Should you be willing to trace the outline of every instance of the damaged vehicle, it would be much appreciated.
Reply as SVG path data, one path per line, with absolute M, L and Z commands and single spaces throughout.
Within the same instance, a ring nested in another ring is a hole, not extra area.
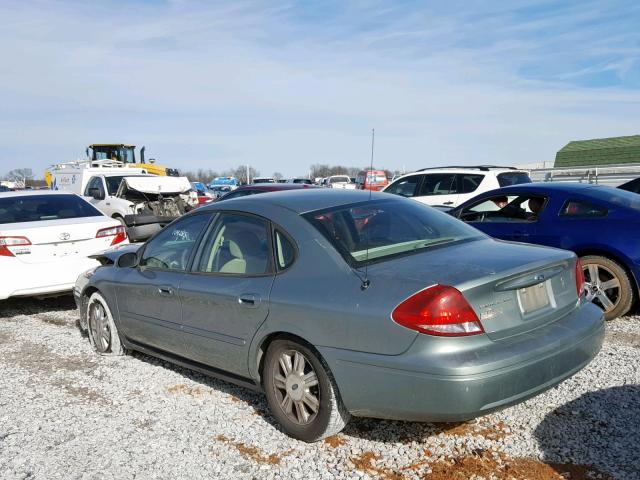
M 186 177 L 176 177 L 145 175 L 124 175 L 120 172 L 95 175 L 88 181 L 83 193 L 93 205 L 107 215 L 120 221 L 127 229 L 127 234 L 132 242 L 144 241 L 171 221 L 198 206 L 198 200 L 192 189 L 190 182 Z

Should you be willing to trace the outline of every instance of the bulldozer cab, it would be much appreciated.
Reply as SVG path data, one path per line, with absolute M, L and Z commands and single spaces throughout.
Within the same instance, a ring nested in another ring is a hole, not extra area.
M 117 144 L 93 144 L 88 147 L 87 152 L 87 156 L 90 157 L 92 161 L 103 160 L 115 160 L 123 163 L 124 164 L 132 164 L 136 163 L 135 156 L 135 146 L 131 145 Z M 91 155 L 89 156 L 89 150 L 91 151 Z

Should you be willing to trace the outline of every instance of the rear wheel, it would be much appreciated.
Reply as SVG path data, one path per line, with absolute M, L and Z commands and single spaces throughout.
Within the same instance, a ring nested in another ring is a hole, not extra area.
M 122 226 L 126 227 L 126 222 L 125 224 L 124 218 L 119 215 L 114 215 L 112 218 L 118 221 L 119 221 Z
M 88 334 L 90 342 L 95 351 L 101 355 L 107 355 L 120 356 L 126 353 L 125 349 L 122 344 L 115 324 L 111 313 L 106 301 L 100 293 L 96 292 L 92 294 L 87 303 L 87 312 Z
M 314 442 L 335 434 L 341 431 L 349 420 L 350 416 L 340 399 L 336 384 L 329 370 L 311 348 L 290 340 L 280 339 L 271 343 L 266 354 L 263 372 L 264 385 L 267 399 L 272 413 L 288 435 L 307 442 Z
M 632 305 L 634 297 L 634 292 L 630 277 L 624 269 L 616 262 L 605 257 L 592 255 L 590 256 L 585 256 L 580 259 L 584 271 L 586 286 L 588 291 L 593 297 L 593 302 L 605 310 L 605 319 L 610 320 L 621 316 L 627 313 L 630 309 Z

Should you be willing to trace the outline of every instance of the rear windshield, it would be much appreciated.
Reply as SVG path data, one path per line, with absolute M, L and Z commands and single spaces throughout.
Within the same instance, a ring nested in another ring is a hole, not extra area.
M 335 247 L 350 264 L 361 264 L 366 262 L 379 260 L 394 256 L 416 253 L 440 245 L 448 244 L 484 237 L 479 231 L 448 215 L 415 201 L 400 199 L 363 202 L 310 213 L 304 215 Z
M 16 196 L 0 198 L 0 224 L 32 222 L 51 220 L 101 216 L 100 212 L 87 202 L 75 195 L 69 194 L 58 194 L 54 195 L 38 195 Z
M 337 177 L 331 177 L 329 180 L 330 183 L 350 183 L 350 178 L 345 176 L 344 177 L 340 176 L 335 176 Z
M 373 174 L 369 173 L 367 176 L 367 182 L 370 183 L 382 183 L 387 182 L 387 179 L 386 175 L 382 174 Z
M 497 177 L 500 187 L 504 187 L 508 186 L 528 183 L 532 182 L 529 176 L 526 172 L 509 172 L 505 173 L 500 173 Z

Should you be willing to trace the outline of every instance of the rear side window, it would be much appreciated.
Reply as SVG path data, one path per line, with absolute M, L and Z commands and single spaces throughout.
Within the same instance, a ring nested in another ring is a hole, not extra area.
M 406 197 L 413 197 L 416 193 L 416 189 L 419 184 L 420 179 L 421 175 L 415 175 L 403 178 L 397 180 L 383 191 L 386 193 L 390 193 Z
M 457 193 L 463 194 L 470 193 L 474 192 L 479 187 L 481 183 L 485 176 L 481 174 L 458 174 L 457 177 Z
M 425 174 L 420 191 L 419 196 L 438 195 L 447 195 L 452 193 L 455 188 L 455 174 Z
M 211 273 L 241 275 L 259 275 L 271 272 L 269 227 L 266 221 L 255 217 L 230 213 L 223 213 L 218 219 L 204 241 L 197 271 L 204 273 Z
M 531 183 L 531 180 L 529 176 L 526 172 L 507 172 L 498 174 L 497 179 L 500 187 L 504 187 L 514 185 L 529 183 Z
M 102 216 L 103 214 L 87 202 L 75 195 L 57 194 L 52 195 L 31 195 L 25 196 L 0 198 L 0 224 L 32 222 L 65 219 Z
M 568 200 L 563 207 L 560 213 L 561 216 L 578 217 L 602 217 L 606 216 L 608 212 L 607 208 L 603 207 L 584 201 Z

